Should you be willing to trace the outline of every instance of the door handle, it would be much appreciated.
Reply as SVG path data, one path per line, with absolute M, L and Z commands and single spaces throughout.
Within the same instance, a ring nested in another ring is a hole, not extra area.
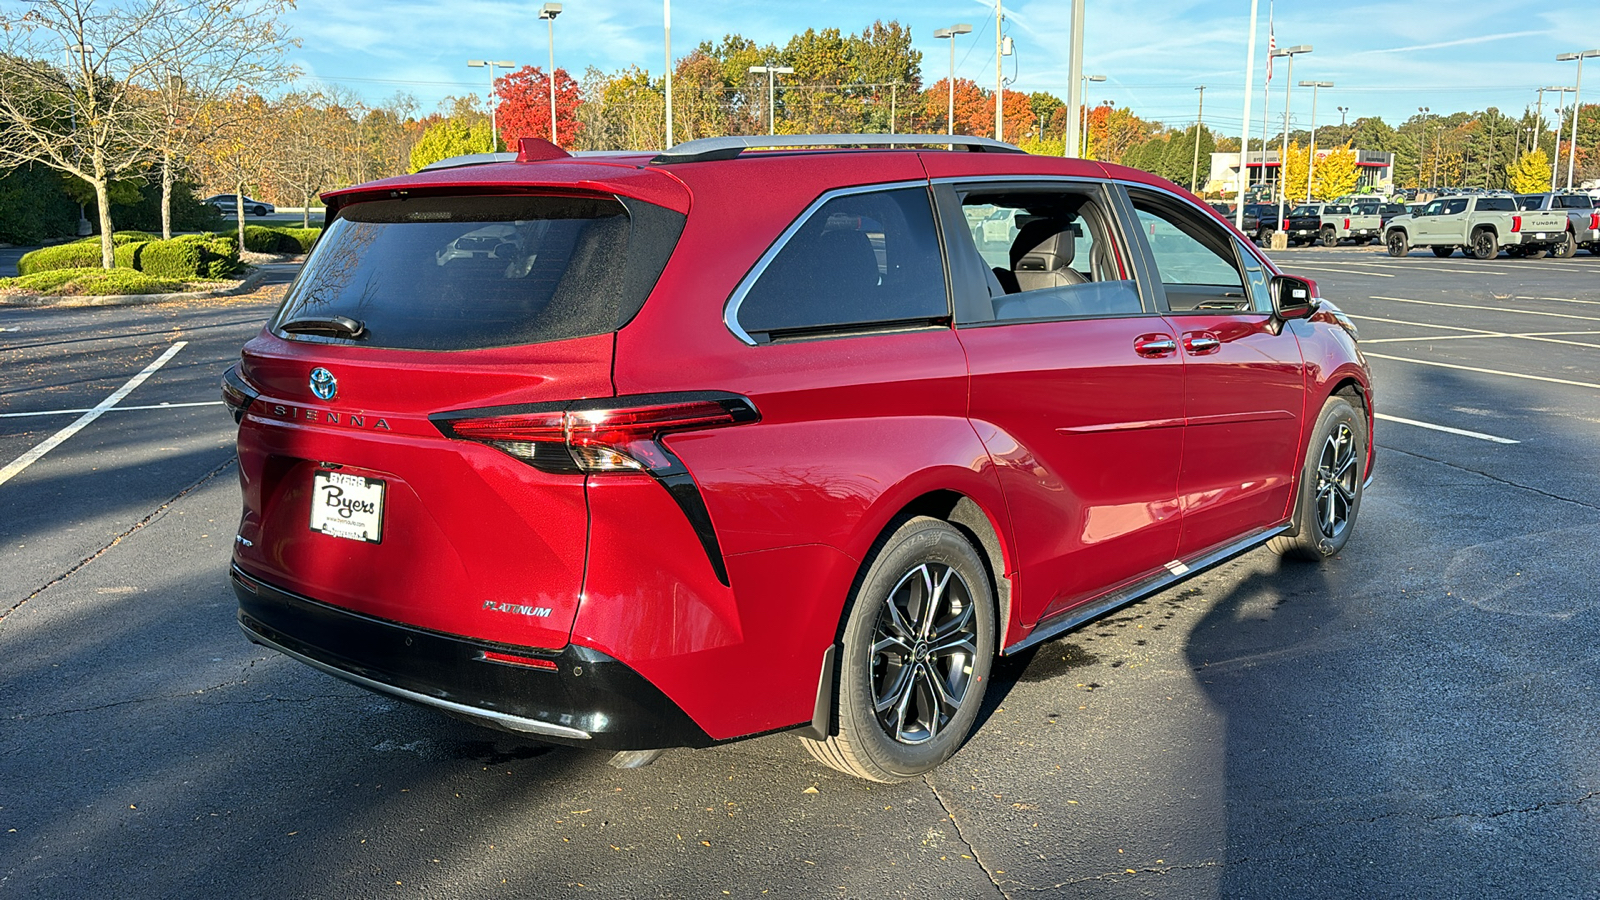
M 1221 340 L 1213 334 L 1206 332 L 1186 334 L 1183 339 L 1184 348 L 1192 355 L 1202 355 L 1215 352 L 1220 348 Z
M 1135 339 L 1134 348 L 1139 355 L 1149 358 L 1157 358 L 1176 353 L 1177 345 L 1174 339 L 1170 335 L 1162 334 L 1144 334 Z

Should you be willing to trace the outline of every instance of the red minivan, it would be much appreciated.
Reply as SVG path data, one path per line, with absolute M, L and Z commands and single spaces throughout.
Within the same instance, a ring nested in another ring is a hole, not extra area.
M 1351 324 L 1305 280 L 1287 276 L 1192 195 L 1152 175 L 1108 164 L 1028 155 L 1000 142 L 956 136 L 791 136 L 694 140 L 663 153 L 569 155 L 542 140 L 327 194 L 327 229 L 276 314 L 224 378 L 223 394 L 236 416 L 244 509 L 231 566 L 241 625 L 251 640 L 362 686 L 540 740 L 619 751 L 619 765 L 645 762 L 656 752 L 792 729 L 820 761 L 867 779 L 915 778 L 953 755 L 973 726 L 996 654 L 1013 654 L 1260 544 L 1314 560 L 1334 555 L 1348 540 L 1372 466 L 1373 393 Z

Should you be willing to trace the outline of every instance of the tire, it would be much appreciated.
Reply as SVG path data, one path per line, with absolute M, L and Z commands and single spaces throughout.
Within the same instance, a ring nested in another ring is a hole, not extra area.
M 1325 402 L 1316 422 L 1303 464 L 1296 508 L 1294 533 L 1275 537 L 1268 542 L 1271 549 L 1285 557 L 1318 562 L 1336 554 L 1347 544 L 1355 524 L 1363 492 L 1363 478 L 1368 446 L 1367 419 L 1344 396 L 1334 395 Z
M 1455 248 L 1452 246 L 1435 246 L 1430 249 L 1436 257 L 1447 258 L 1454 254 Z
M 1323 230 L 1320 235 L 1320 242 L 1322 247 L 1329 248 L 1337 246 L 1339 241 L 1337 234 L 1331 227 Z
M 1569 230 L 1565 236 L 1564 242 L 1553 251 L 1552 255 L 1561 259 L 1569 259 L 1575 257 L 1577 250 L 1577 244 L 1574 233 Z
M 252 208 L 252 214 L 258 216 L 258 217 L 268 215 L 264 206 L 256 206 Z
M 833 734 L 824 741 L 800 738 L 815 759 L 844 773 L 877 782 L 898 782 L 922 776 L 950 758 L 963 744 L 979 713 L 996 650 L 995 611 L 987 570 L 976 548 L 954 527 L 938 518 L 916 517 L 898 527 L 871 560 L 865 574 L 846 607 L 835 694 Z
M 1473 258 L 1480 260 L 1492 260 L 1499 254 L 1499 247 L 1495 234 L 1487 229 L 1481 229 L 1472 235 L 1470 254 Z
M 1387 251 L 1389 256 L 1398 258 L 1406 256 L 1410 250 L 1409 241 L 1404 231 L 1397 229 L 1389 232 L 1386 238 Z

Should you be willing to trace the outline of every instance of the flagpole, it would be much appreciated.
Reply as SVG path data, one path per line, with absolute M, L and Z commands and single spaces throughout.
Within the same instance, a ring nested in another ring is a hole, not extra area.
M 1244 98 L 1242 120 L 1242 137 L 1240 157 L 1240 169 L 1236 182 L 1237 191 L 1235 211 L 1235 225 L 1238 230 L 1243 231 L 1246 191 L 1249 182 L 1248 173 L 1248 138 L 1253 86 L 1253 73 L 1256 38 L 1256 29 L 1259 0 L 1251 0 L 1251 18 L 1247 54 L 1247 64 L 1244 81 Z
M 1267 147 L 1266 143 L 1269 111 L 1270 107 L 1270 86 L 1273 64 L 1273 55 L 1276 50 L 1275 38 L 1274 3 L 1269 2 L 1269 41 L 1264 88 L 1261 137 L 1261 183 L 1265 186 L 1267 179 Z

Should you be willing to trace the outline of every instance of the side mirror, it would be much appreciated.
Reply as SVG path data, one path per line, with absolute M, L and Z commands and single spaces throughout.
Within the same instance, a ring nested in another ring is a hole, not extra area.
M 1307 279 L 1284 275 L 1279 275 L 1272 278 L 1271 289 L 1273 308 L 1273 319 L 1280 324 L 1287 320 L 1308 318 L 1315 312 L 1319 299 L 1315 282 Z

